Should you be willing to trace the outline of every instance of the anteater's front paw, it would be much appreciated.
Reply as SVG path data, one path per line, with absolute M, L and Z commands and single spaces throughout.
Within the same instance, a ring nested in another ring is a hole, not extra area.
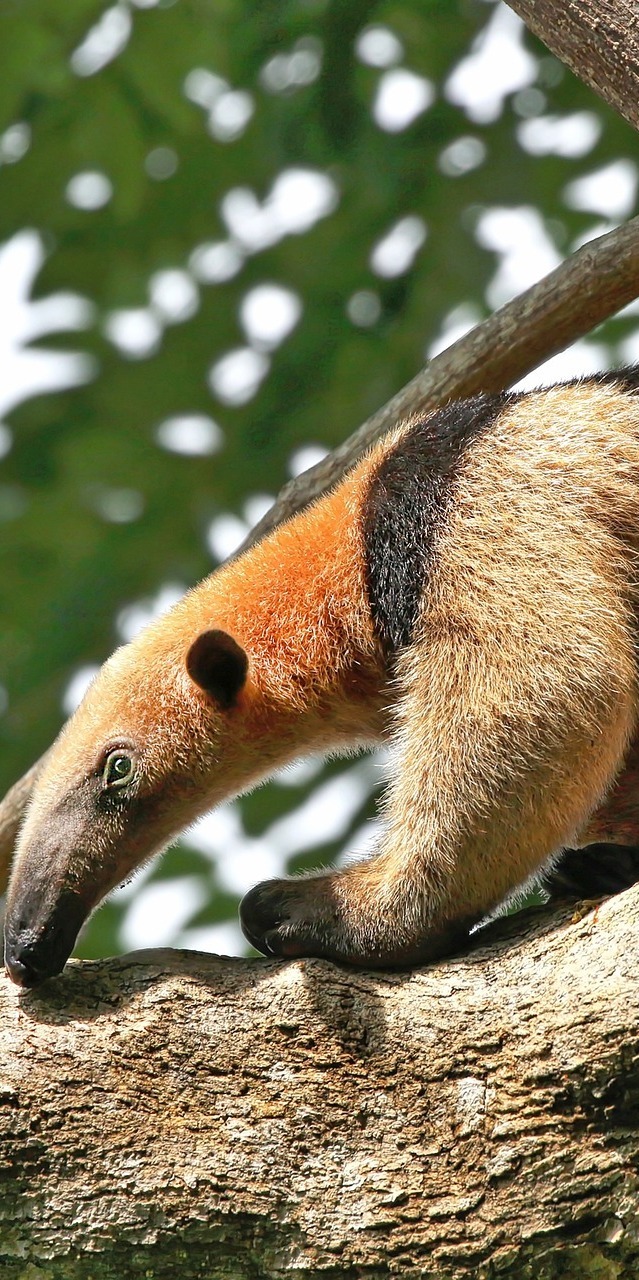
M 258 950 L 267 955 L 289 958 L 305 956 L 331 956 L 337 953 L 338 920 L 324 902 L 324 910 L 318 912 L 318 895 L 319 877 L 307 880 L 273 880 L 260 883 L 246 894 L 240 905 L 240 923 L 246 938 Z
M 240 905 L 240 920 L 245 936 L 256 949 L 267 955 L 285 958 L 321 957 L 366 968 L 408 968 L 438 959 L 466 946 L 470 927 L 477 922 L 475 917 L 422 926 L 413 909 L 408 919 L 398 910 L 394 913 L 380 907 L 380 894 L 371 909 L 371 895 L 348 891 L 346 874 L 337 872 L 289 880 L 281 879 L 261 882 L 245 896 Z

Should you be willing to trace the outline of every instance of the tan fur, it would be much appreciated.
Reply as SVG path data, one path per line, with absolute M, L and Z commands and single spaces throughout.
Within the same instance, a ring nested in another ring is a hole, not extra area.
M 396 765 L 386 807 L 388 827 L 382 854 L 371 863 L 352 868 L 334 890 L 342 912 L 363 914 L 356 895 L 365 896 L 376 920 L 368 923 L 369 943 L 380 957 L 394 955 L 403 936 L 406 950 L 429 954 L 416 940 L 430 937 L 433 955 L 445 946 L 451 922 L 473 923 L 542 866 L 552 852 L 598 830 L 594 815 L 620 769 L 636 722 L 635 622 L 637 605 L 636 560 L 639 531 L 639 406 L 608 387 L 556 388 L 517 403 L 470 452 L 456 483 L 451 515 L 439 544 L 436 571 L 425 598 L 421 639 L 402 659 L 395 745 Z M 617 839 L 619 827 L 609 824 L 607 839 Z

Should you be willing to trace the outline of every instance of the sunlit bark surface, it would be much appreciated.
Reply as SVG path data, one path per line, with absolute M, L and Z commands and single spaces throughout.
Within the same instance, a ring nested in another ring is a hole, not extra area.
M 621 1280 L 639 1275 L 638 1207 L 639 1111 L 637 936 L 639 890 L 631 890 L 580 917 L 534 914 L 497 923 L 474 953 L 409 974 L 368 974 L 313 960 L 291 963 L 231 960 L 183 952 L 146 952 L 99 963 L 74 963 L 37 993 L 22 995 L 4 979 L 0 984 L 0 1276 L 5 1280 L 153 1277 L 388 1277 L 578 1277 Z

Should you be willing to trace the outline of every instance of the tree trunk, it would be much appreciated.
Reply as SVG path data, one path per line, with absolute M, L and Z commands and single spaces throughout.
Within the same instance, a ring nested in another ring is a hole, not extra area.
M 639 129 L 639 6 L 632 0 L 507 0 L 510 6 L 557 57 L 636 129 Z
M 5 981 L 0 984 L 0 1125 L 1 1129 L 0 1274 L 3 1280 L 117 1280 L 149 1276 L 235 1280 L 282 1277 L 379 1280 L 387 1276 L 519 1280 L 629 1280 L 639 1275 L 639 1144 L 638 985 L 635 968 L 639 889 L 632 889 L 581 917 L 532 912 L 493 924 L 472 953 L 428 969 L 403 974 L 350 971 L 323 961 L 280 962 L 228 960 L 188 952 L 148 952 L 98 963 L 72 963 L 62 977 L 23 997 Z

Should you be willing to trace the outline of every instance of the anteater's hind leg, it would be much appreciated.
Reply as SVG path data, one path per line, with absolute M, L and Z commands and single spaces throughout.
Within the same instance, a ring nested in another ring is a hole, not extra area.
M 552 900 L 569 899 L 593 899 L 623 891 L 639 880 L 639 739 L 635 737 L 615 783 L 603 803 L 593 815 L 579 840 L 586 846 L 568 850 L 544 879 L 544 886 Z
M 598 808 L 592 815 L 585 830 L 582 834 L 579 844 L 588 845 L 596 843 L 606 843 L 628 846 L 639 846 L 639 735 L 635 735 L 626 754 L 620 770 L 614 784 Z

